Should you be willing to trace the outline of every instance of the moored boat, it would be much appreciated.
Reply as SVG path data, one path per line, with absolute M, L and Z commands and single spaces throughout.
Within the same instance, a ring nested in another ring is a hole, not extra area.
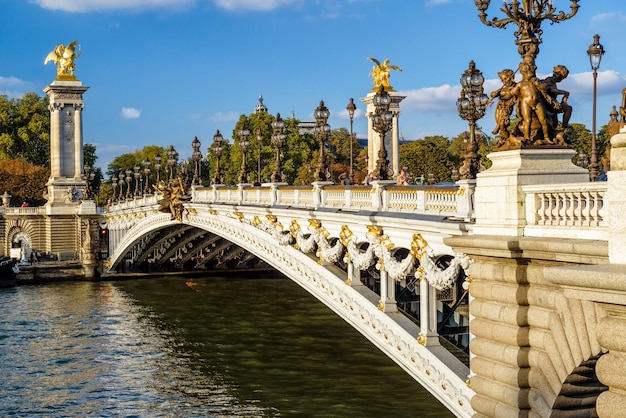
M 17 274 L 19 270 L 16 259 L 5 256 L 0 256 L 0 287 L 6 287 L 15 286 L 17 279 Z

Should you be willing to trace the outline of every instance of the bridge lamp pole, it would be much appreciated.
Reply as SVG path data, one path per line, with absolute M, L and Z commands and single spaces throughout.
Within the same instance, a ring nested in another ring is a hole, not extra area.
M 325 181 L 330 180 L 324 152 L 325 144 L 328 138 L 330 131 L 330 127 L 327 123 L 330 113 L 328 109 L 324 104 L 323 99 L 314 112 L 315 122 L 315 126 L 313 129 L 313 135 L 319 145 L 318 161 L 314 177 L 316 181 Z
M 124 198 L 123 187 L 125 183 L 124 178 L 125 176 L 124 171 L 120 171 L 118 175 L 119 181 L 118 183 L 120 188 L 119 193 L 118 199 L 121 201 Z
M 390 110 L 390 105 L 392 100 L 382 84 L 373 98 L 373 103 L 375 108 L 374 113 L 371 117 L 373 130 L 379 134 L 379 143 L 378 158 L 376 162 L 376 168 L 373 177 L 376 180 L 389 180 L 391 176 L 389 162 L 387 158 L 388 154 L 385 147 L 385 137 L 387 133 L 391 128 L 393 119 L 393 114 Z
M 147 159 L 143 162 L 144 168 L 145 177 L 144 194 L 149 194 L 150 190 L 149 179 L 149 177 L 151 170 L 150 168 L 151 162 L 149 158 L 145 158 Z
M 112 201 L 116 201 L 117 199 L 116 190 L 118 185 L 117 183 L 118 179 L 117 176 L 113 175 L 113 176 L 111 179 L 112 186 L 113 188 L 113 192 Z
M 259 128 L 256 133 L 257 137 L 257 179 L 258 183 L 261 183 L 261 154 L 262 136 L 262 132 L 260 128 Z
M 156 176 L 156 183 L 158 184 L 160 181 L 160 171 L 162 167 L 161 163 L 162 159 L 162 157 L 161 156 L 157 154 L 155 157 L 155 163 L 154 167 Z
M 224 138 L 218 129 L 213 137 L 213 152 L 216 158 L 216 167 L 213 182 L 214 185 L 222 184 L 223 178 L 220 169 L 220 159 L 223 150 L 222 146 Z
M 598 181 L 598 166 L 597 155 L 596 132 L 596 111 L 597 89 L 597 70 L 599 69 L 602 57 L 605 51 L 603 47 L 599 42 L 600 37 L 597 33 L 594 37 L 594 42 L 589 47 L 587 51 L 590 61 L 591 67 L 593 71 L 593 99 L 592 122 L 592 142 L 591 146 L 590 173 L 590 178 L 592 182 Z
M 133 170 L 127 169 L 126 172 L 126 177 L 125 179 L 127 184 L 126 193 L 126 199 L 130 199 L 131 195 L 132 197 L 131 190 L 131 186 Z
M 175 170 L 176 159 L 177 153 L 173 145 L 170 145 L 167 151 L 166 152 L 168 157 L 167 162 L 167 167 L 166 170 L 170 172 L 169 173 L 168 182 L 170 182 L 175 176 L 176 175 Z M 168 167 L 170 169 L 168 170 L 167 169 Z
M 354 184 L 353 158 L 353 143 L 354 139 L 353 134 L 353 120 L 356 109 L 356 106 L 353 98 L 350 98 L 350 101 L 347 107 L 350 123 L 350 169 L 349 174 L 350 184 Z
M 247 128 L 244 121 L 242 128 L 239 132 L 240 142 L 239 140 L 239 145 L 241 149 L 242 153 L 242 162 L 240 176 L 240 180 L 239 178 L 241 184 L 247 183 L 249 182 L 246 163 L 247 152 L 249 145 L 248 138 L 251 132 Z
M 271 181 L 275 183 L 282 182 L 283 178 L 281 167 L 281 160 L 280 156 L 281 152 L 281 147 L 284 145 L 285 139 L 284 131 L 285 123 L 278 112 L 276 118 L 271 124 L 273 129 L 273 134 L 271 137 L 271 143 L 275 150 L 275 161 L 274 170 L 271 176 Z
M 484 116 L 489 99 L 484 93 L 483 87 L 484 79 L 482 72 L 476 69 L 474 61 L 470 61 L 469 68 L 461 75 L 460 82 L 462 87 L 460 97 L 457 101 L 457 106 L 460 117 L 469 122 L 470 132 L 465 151 L 465 160 L 460 170 L 461 178 L 466 179 L 475 179 L 479 169 L 479 161 L 477 152 L 478 148 L 476 137 L 476 121 Z
M 202 154 L 200 151 L 201 143 L 196 136 L 192 142 L 193 153 L 192 154 L 192 159 L 194 162 L 194 175 L 192 181 L 192 186 L 199 185 L 201 184 L 200 177 L 200 161 L 202 158 Z

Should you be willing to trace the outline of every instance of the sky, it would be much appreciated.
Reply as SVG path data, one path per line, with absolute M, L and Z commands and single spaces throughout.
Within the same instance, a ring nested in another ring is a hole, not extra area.
M 83 130 L 85 143 L 96 145 L 97 165 L 104 170 L 115 157 L 150 145 L 175 146 L 182 159 L 192 155 L 191 141 L 198 136 L 204 155 L 217 129 L 229 140 L 239 115 L 252 113 L 261 94 L 270 113 L 312 122 L 314 110 L 322 99 L 331 112 L 329 123 L 332 129 L 350 126 L 346 107 L 352 97 L 357 105 L 353 131 L 361 138 L 367 138 L 367 124 L 361 99 L 373 89 L 370 57 L 399 66 L 403 71 L 391 71 L 391 85 L 403 97 L 399 127 L 404 140 L 416 140 L 433 134 L 454 138 L 467 129 L 467 122 L 460 118 L 455 104 L 460 94 L 459 78 L 472 59 L 484 75 L 487 94 L 501 86 L 496 73 L 506 68 L 516 69 L 520 59 L 514 40 L 515 24 L 503 29 L 488 27 L 480 22 L 474 0 L 0 0 L 0 94 L 18 98 L 27 92 L 39 93 L 57 77 L 54 64 L 44 65 L 44 59 L 55 46 L 78 40 L 82 48 L 74 74 L 89 89 L 84 95 Z M 579 0 L 580 11 L 570 20 L 552 25 L 545 21 L 537 65 L 540 78 L 549 75 L 556 64 L 566 65 L 571 74 L 558 87 L 571 92 L 569 102 L 574 108 L 571 122 L 583 123 L 592 129 L 593 76 L 586 50 L 598 33 L 605 52 L 597 78 L 597 128 L 608 122 L 612 105 L 622 105 L 622 89 L 626 88 L 626 5 L 623 0 Z M 493 105 L 479 124 L 488 135 L 495 126 Z M 500 0 L 493 1 L 487 12 L 489 18 L 503 18 Z M 553 0 L 555 8 L 570 13 L 571 0 Z

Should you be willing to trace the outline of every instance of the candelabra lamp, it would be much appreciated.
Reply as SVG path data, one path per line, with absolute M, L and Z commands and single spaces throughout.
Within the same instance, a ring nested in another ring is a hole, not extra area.
M 479 169 L 479 161 L 477 152 L 478 148 L 476 137 L 476 121 L 484 116 L 489 99 L 484 93 L 483 86 L 484 78 L 481 72 L 475 68 L 475 62 L 471 61 L 467 70 L 465 70 L 460 79 L 462 89 L 460 97 L 457 101 L 457 105 L 460 117 L 468 122 L 470 130 L 465 152 L 465 160 L 460 170 L 461 179 L 475 179 Z
M 150 190 L 149 177 L 151 172 L 150 165 L 151 167 L 151 162 L 149 158 L 145 158 L 147 159 L 143 162 L 144 168 L 145 179 L 144 190 L 144 194 L 150 194 Z
M 314 112 L 315 122 L 315 126 L 313 129 L 313 135 L 319 145 L 318 160 L 316 170 L 314 177 L 316 181 L 325 181 L 330 180 L 329 171 L 326 162 L 324 148 L 330 132 L 330 127 L 327 123 L 330 113 L 327 107 L 325 106 L 322 100 L 319 105 Z
M 353 156 L 353 144 L 354 140 L 353 131 L 353 123 L 354 115 L 356 110 L 356 106 L 352 97 L 346 108 L 348 112 L 349 116 L 350 124 L 350 163 L 349 161 L 350 167 L 349 174 L 350 184 L 354 184 Z
M 212 149 L 214 154 L 216 158 L 216 166 L 215 173 L 213 179 L 213 185 L 223 184 L 223 179 L 220 168 L 220 158 L 222 154 L 223 150 L 223 143 L 224 139 L 219 130 L 218 129 L 213 137 L 213 145 Z
M 247 153 L 250 142 L 249 144 L 248 138 L 251 132 L 247 128 L 245 122 L 239 132 L 239 144 L 242 154 L 242 161 L 240 174 L 239 179 L 239 183 L 244 184 L 249 183 L 249 179 L 246 162 L 247 158 Z
M 195 137 L 191 144 L 193 149 L 192 158 L 194 165 L 194 173 L 192 181 L 192 186 L 197 186 L 201 185 L 200 172 L 200 162 L 202 158 L 202 154 L 200 150 L 201 144 L 197 137 Z
M 385 137 L 388 131 L 392 128 L 393 118 L 393 114 L 390 110 L 391 98 L 383 86 L 381 85 L 373 98 L 373 103 L 375 108 L 374 113 L 371 117 L 373 130 L 378 133 L 379 139 L 378 157 L 373 175 L 373 180 L 389 180 L 393 174 L 387 158 L 388 154 L 385 145 Z
M 602 57 L 605 52 L 603 46 L 599 43 L 600 36 L 596 34 L 594 37 L 594 41 L 589 47 L 587 51 L 593 73 L 593 94 L 592 117 L 592 133 L 591 156 L 589 171 L 590 173 L 590 179 L 594 182 L 598 180 L 597 142 L 596 133 L 596 112 L 597 90 L 597 70 L 599 69 Z
M 272 123 L 273 133 L 271 137 L 271 143 L 274 148 L 275 152 L 275 161 L 274 170 L 271 176 L 271 181 L 275 183 L 283 182 L 283 176 L 281 166 L 281 148 L 284 144 L 286 136 L 284 135 L 285 121 L 281 118 L 280 113 L 277 113 L 276 119 Z

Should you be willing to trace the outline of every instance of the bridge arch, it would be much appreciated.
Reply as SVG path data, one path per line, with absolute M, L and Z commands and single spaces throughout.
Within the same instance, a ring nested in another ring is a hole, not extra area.
M 335 264 L 337 256 L 343 254 L 332 248 L 319 248 L 312 252 L 292 244 L 293 224 L 286 228 L 263 208 L 254 209 L 245 216 L 233 208 L 220 208 L 219 213 L 213 208 L 191 206 L 180 221 L 172 220 L 169 214 L 147 211 L 140 215 L 131 216 L 127 214 L 118 218 L 119 222 L 113 219 L 107 220 L 111 236 L 115 238 L 117 230 L 130 226 L 115 244 L 115 249 L 110 259 L 110 269 L 115 269 L 130 250 L 141 243 L 142 237 L 167 228 L 201 230 L 225 239 L 249 253 L 258 257 L 293 281 L 332 310 L 367 338 L 458 416 L 472 416 L 472 410 L 470 400 L 474 393 L 465 384 L 466 372 L 459 372 L 464 366 L 439 344 L 437 337 L 427 341 L 419 326 L 400 312 L 381 309 L 382 294 L 378 295 L 365 286 L 349 284 L 349 275 Z M 414 261 L 399 254 L 407 251 L 396 248 L 389 253 L 397 253 L 402 260 Z M 341 234 L 334 234 L 328 242 L 342 240 Z M 288 217 L 293 220 L 296 215 L 291 210 Z M 304 219 L 309 219 L 310 212 L 303 212 Z M 452 362 L 459 365 L 451 369 Z

